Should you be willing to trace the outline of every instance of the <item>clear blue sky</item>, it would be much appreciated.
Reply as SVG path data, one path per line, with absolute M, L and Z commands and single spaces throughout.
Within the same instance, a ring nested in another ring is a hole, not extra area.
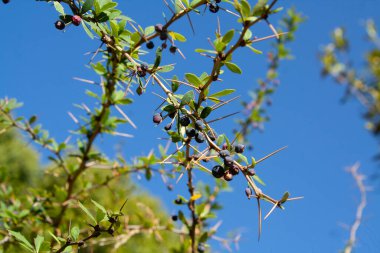
M 364 129 L 363 111 L 357 103 L 351 102 L 343 105 L 339 102 L 344 90 L 329 80 L 323 80 L 320 76 L 320 67 L 317 57 L 320 46 L 328 42 L 331 30 L 338 25 L 346 26 L 352 42 L 353 55 L 359 64 L 363 62 L 363 53 L 367 46 L 364 42 L 364 20 L 371 17 L 379 24 L 380 2 L 372 0 L 302 1 L 287 1 L 279 1 L 278 5 L 295 6 L 308 18 L 297 34 L 297 39 L 291 46 L 296 59 L 284 63 L 280 68 L 281 85 L 273 99 L 274 103 L 269 112 L 272 119 L 266 126 L 265 133 L 254 133 L 251 139 L 255 147 L 251 155 L 259 157 L 287 144 L 289 149 L 263 163 L 257 170 L 267 183 L 266 191 L 275 196 L 280 196 L 286 189 L 295 195 L 305 195 L 304 200 L 287 204 L 285 212 L 277 212 L 264 223 L 262 240 L 257 243 L 257 209 L 254 201 L 247 201 L 243 193 L 245 186 L 244 180 L 231 181 L 234 192 L 221 195 L 221 201 L 225 207 L 218 217 L 224 221 L 219 235 L 224 236 L 227 232 L 235 229 L 244 233 L 240 245 L 240 252 L 259 252 L 263 253 L 280 252 L 336 252 L 343 247 L 349 233 L 340 224 L 350 224 L 353 220 L 359 197 L 352 179 L 343 169 L 360 160 L 363 172 L 371 175 L 380 168 L 372 158 L 378 151 L 377 141 Z M 99 42 L 90 40 L 80 28 L 71 27 L 65 32 L 57 31 L 53 25 L 58 16 L 53 7 L 46 3 L 13 0 L 8 6 L 0 5 L 0 97 L 14 97 L 26 104 L 18 113 L 27 116 L 36 114 L 47 130 L 59 140 L 63 140 L 74 125 L 67 115 L 68 111 L 77 112 L 72 104 L 84 101 L 90 106 L 95 102 L 84 95 L 84 90 L 95 88 L 72 80 L 74 76 L 91 79 L 96 77 L 85 65 L 88 61 L 87 51 L 96 49 Z M 151 124 L 151 117 L 160 100 L 149 93 L 142 97 L 135 97 L 135 105 L 127 107 L 126 111 L 140 128 L 136 131 L 128 126 L 122 130 L 135 135 L 135 139 L 123 139 L 105 136 L 96 144 L 112 158 L 117 143 L 122 144 L 124 154 L 128 158 L 146 153 L 158 144 L 157 137 L 163 136 L 162 129 Z M 167 62 L 177 62 L 177 73 L 192 72 L 199 73 L 210 70 L 210 62 L 194 53 L 192 48 L 207 46 L 206 34 L 215 30 L 216 16 L 206 12 L 205 16 L 193 16 L 197 37 L 189 36 L 189 43 L 179 46 L 188 58 L 184 62 L 179 55 L 166 57 Z M 362 253 L 380 252 L 379 218 L 380 208 L 378 182 L 368 181 L 376 189 L 369 194 L 369 206 L 365 211 L 363 224 L 358 233 L 359 241 L 355 252 Z M 265 56 L 241 53 L 235 59 L 243 68 L 244 76 L 229 75 L 224 77 L 227 86 L 233 85 L 245 99 L 246 90 L 255 86 L 255 80 L 263 75 Z M 159 1 L 129 0 L 120 5 L 122 11 L 145 27 L 162 21 L 163 2 Z M 168 193 L 158 179 L 149 184 L 144 181 L 138 182 L 162 199 L 170 213 L 176 210 L 170 201 L 184 188 L 180 184 L 173 193 Z M 217 131 L 231 133 L 232 123 L 217 124 Z M 191 34 L 189 26 L 185 21 L 174 26 Z M 263 25 L 256 31 L 258 36 L 267 35 L 271 32 Z M 222 22 L 226 30 L 232 17 L 222 15 Z M 209 180 L 198 172 L 197 179 Z M 267 47 L 265 42 L 258 47 L 265 51 Z M 240 108 L 237 101 L 232 109 Z M 214 247 L 215 252 L 220 251 L 219 246 Z M 158 91 L 156 86 L 149 91 Z

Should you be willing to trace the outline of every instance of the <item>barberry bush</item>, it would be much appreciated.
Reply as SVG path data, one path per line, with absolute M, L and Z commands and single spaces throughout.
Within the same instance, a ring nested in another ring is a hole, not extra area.
M 72 29 L 83 29 L 90 39 L 98 41 L 99 48 L 89 56 L 90 66 L 98 76 L 98 80 L 76 79 L 98 87 L 86 91 L 87 95 L 95 100 L 93 107 L 79 102 L 82 113 L 69 115 L 78 127 L 72 130 L 73 136 L 61 142 L 56 140 L 39 124 L 36 115 L 26 118 L 16 116 L 16 109 L 22 105 L 13 98 L 3 98 L 0 102 L 0 132 L 9 136 L 17 135 L 13 129 L 17 129 L 34 142 L 48 151 L 51 164 L 35 173 L 30 182 L 21 179 L 23 187 L 15 187 L 18 181 L 7 172 L 13 170 L 12 166 L 5 167 L 1 183 L 0 218 L 0 246 L 4 252 L 13 252 L 21 249 L 31 252 L 75 252 L 79 249 L 84 252 L 152 252 L 161 240 L 160 252 L 211 252 L 209 240 L 217 240 L 228 248 L 239 239 L 240 235 L 229 238 L 216 236 L 220 223 L 211 226 L 210 220 L 216 218 L 217 211 L 222 208 L 218 193 L 229 189 L 229 181 L 241 176 L 246 182 L 239 191 L 257 206 L 258 230 L 259 238 L 261 233 L 262 221 L 277 209 L 283 209 L 286 202 L 298 199 L 287 192 L 281 194 L 276 198 L 268 195 L 262 188 L 263 183 L 255 169 L 266 159 L 283 149 L 283 147 L 262 158 L 255 158 L 248 147 L 252 146 L 247 137 L 254 129 L 261 128 L 269 118 L 266 112 L 271 96 L 278 84 L 277 70 L 281 59 L 291 58 L 286 44 L 291 41 L 302 18 L 294 9 L 287 10 L 282 18 L 277 14 L 283 12 L 276 0 L 240 1 L 180 0 L 166 1 L 165 19 L 146 27 L 140 26 L 132 10 L 125 15 L 118 8 L 118 3 L 111 0 L 63 0 L 59 1 L 43 1 L 55 8 L 57 19 L 54 23 L 56 30 L 68 32 Z M 95 144 L 100 136 L 112 135 L 121 137 L 132 137 L 118 129 L 125 124 L 135 128 L 135 124 L 125 112 L 134 99 L 141 99 L 152 86 L 159 86 L 161 103 L 150 105 L 157 112 L 152 115 L 141 113 L 140 117 L 152 117 L 152 128 L 156 125 L 164 130 L 169 146 L 164 143 L 148 155 L 134 158 L 117 155 L 115 160 L 108 158 Z M 252 59 L 263 52 L 255 47 L 258 42 L 272 44 L 267 52 L 269 61 L 268 70 L 258 82 L 258 88 L 252 88 L 252 101 L 242 101 L 245 114 L 239 118 L 235 129 L 215 129 L 214 122 L 228 119 L 236 113 L 224 115 L 223 110 L 240 96 L 230 97 L 235 91 L 232 85 L 225 89 L 220 88 L 224 76 L 244 74 L 235 52 L 242 51 L 252 54 Z M 210 34 L 209 48 L 194 48 L 195 52 L 209 61 L 210 67 L 201 73 L 178 73 L 170 55 L 175 54 L 185 57 L 180 46 L 187 41 L 187 29 L 197 35 L 191 19 L 193 14 L 223 16 L 228 15 L 235 18 L 235 22 L 224 22 L 219 18 L 215 34 Z M 168 190 L 173 190 L 173 184 L 185 184 L 188 192 L 178 192 L 178 197 L 172 201 L 179 211 L 170 217 L 164 212 L 157 212 L 158 202 L 138 191 L 130 180 L 130 174 L 144 175 L 147 182 L 155 175 L 159 175 Z M 267 28 L 268 36 L 260 37 L 253 36 L 255 27 L 263 24 Z M 202 183 L 194 178 L 198 173 L 214 179 L 212 183 Z M 172 28 L 179 19 L 188 19 L 188 27 Z M 263 216 L 261 205 L 269 203 L 269 212 Z M 281 20 L 281 27 L 274 25 Z

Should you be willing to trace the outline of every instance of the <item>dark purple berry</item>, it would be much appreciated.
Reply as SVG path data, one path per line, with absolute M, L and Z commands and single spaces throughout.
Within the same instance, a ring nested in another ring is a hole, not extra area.
M 210 130 L 209 130 L 207 134 L 212 141 L 215 141 L 216 139 L 216 135 L 214 131 Z
M 199 243 L 198 247 L 197 248 L 198 253 L 204 253 L 205 251 L 205 247 L 204 243 Z
M 178 198 L 175 200 L 175 204 L 178 204 L 179 205 L 183 203 L 181 198 Z
M 224 162 L 225 166 L 230 167 L 232 167 L 234 163 L 234 161 L 232 157 L 231 156 L 228 156 L 224 157 Z
M 211 3 L 209 6 L 209 11 L 213 13 L 217 13 L 219 10 L 219 6 L 217 4 Z
M 212 170 L 212 175 L 216 178 L 220 178 L 224 176 L 224 172 L 225 172 L 223 167 L 219 165 L 217 165 L 213 167 Z
M 166 49 L 167 47 L 167 43 L 163 42 L 165 43 L 161 43 L 163 44 L 161 45 L 163 49 Z
M 170 52 L 174 54 L 176 53 L 177 49 L 177 47 L 175 46 L 171 46 L 169 49 Z
M 193 128 L 188 128 L 187 127 L 186 132 L 187 137 L 191 137 L 190 138 L 195 136 L 196 134 L 196 130 Z
M 173 190 L 174 186 L 172 184 L 168 184 L 167 187 L 168 190 L 171 191 Z
M 157 124 L 160 124 L 162 121 L 163 120 L 161 114 L 160 113 L 156 113 L 153 117 L 153 122 Z
M 223 150 L 226 150 L 228 147 L 227 143 L 224 143 L 222 147 Z
M 154 42 L 153 41 L 149 41 L 146 45 L 147 48 L 149 49 L 153 49 L 154 47 Z
M 236 164 L 232 164 L 234 165 L 230 166 L 229 171 L 233 176 L 234 174 L 234 176 L 239 174 L 239 168 Z
M 159 35 L 160 40 L 167 40 L 168 36 L 167 32 L 164 32 L 160 33 L 160 37 Z
M 248 199 L 250 199 L 250 198 L 252 195 L 252 189 L 249 187 L 248 186 L 245 190 L 245 193 Z
M 181 125 L 186 127 L 187 126 L 190 124 L 190 120 L 188 116 L 184 115 L 182 117 L 181 115 L 179 122 Z
M 141 64 L 141 70 L 146 71 L 147 71 L 149 67 L 147 67 L 149 66 L 145 64 Z
M 75 26 L 79 26 L 82 20 L 82 18 L 80 16 L 76 15 L 75 14 L 72 18 L 72 22 Z
M 215 0 L 216 3 L 221 3 L 221 0 Z
M 172 125 L 172 123 L 168 123 L 164 128 L 167 132 L 168 131 L 171 129 Z
M 236 144 L 234 148 L 236 153 L 243 153 L 245 148 L 246 147 L 242 144 Z
M 62 30 L 65 28 L 65 23 L 63 21 L 59 20 L 55 22 L 55 26 L 57 28 L 55 29 Z
M 230 152 L 227 150 L 222 150 L 219 152 L 219 156 L 223 158 L 230 155 Z
M 198 130 L 202 130 L 204 128 L 204 124 L 202 120 L 197 120 L 195 123 L 195 128 Z
M 155 31 L 159 33 L 161 33 L 163 30 L 163 25 L 161 24 L 156 24 L 154 27 Z
M 168 114 L 169 118 L 173 119 L 175 117 L 176 113 L 176 111 L 172 112 Z
M 228 170 L 227 173 L 224 174 L 224 179 L 227 181 L 231 181 L 233 178 L 233 176 Z
M 3 0 L 4 5 L 5 4 L 7 4 L 11 1 L 9 0 Z
M 178 220 L 178 216 L 176 215 L 172 215 L 171 218 L 173 221 L 177 221 Z
M 196 142 L 201 143 L 203 143 L 205 140 L 204 134 L 200 132 L 197 132 L 195 136 L 195 138 Z

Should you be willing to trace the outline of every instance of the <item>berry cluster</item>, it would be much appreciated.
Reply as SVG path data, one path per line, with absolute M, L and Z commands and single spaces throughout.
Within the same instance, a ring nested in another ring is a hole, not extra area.
M 220 150 L 219 155 L 223 160 L 223 165 L 225 166 L 217 165 L 212 168 L 212 174 L 215 178 L 219 178 L 223 177 L 225 181 L 231 181 L 233 178 L 233 176 L 238 175 L 240 170 L 238 166 L 230 152 L 227 148 L 227 144 L 224 144 L 221 151 Z M 238 144 L 234 146 L 234 149 L 235 153 L 243 153 L 245 148 L 246 147 L 242 144 Z M 254 171 L 249 169 L 248 173 L 250 176 L 254 175 Z
M 167 44 L 166 41 L 168 38 L 168 32 L 165 26 L 161 24 L 156 24 L 154 27 L 155 30 L 159 35 L 160 40 L 164 41 L 161 46 L 163 50 L 167 48 Z M 152 49 L 156 46 L 155 45 L 153 41 L 149 41 L 145 44 L 148 49 Z M 174 54 L 175 54 L 178 48 L 176 46 L 172 45 L 171 45 L 169 49 L 170 52 Z
M 79 26 L 81 24 L 82 20 L 82 19 L 79 15 L 75 15 L 71 17 L 71 22 L 64 23 L 66 22 L 62 20 L 60 20 L 56 21 L 55 24 L 56 29 L 61 30 L 65 29 L 66 25 L 70 23 L 71 23 L 76 26 Z

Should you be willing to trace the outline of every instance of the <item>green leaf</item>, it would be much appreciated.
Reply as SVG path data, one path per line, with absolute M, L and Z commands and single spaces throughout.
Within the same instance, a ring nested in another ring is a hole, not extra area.
M 215 54 L 218 52 L 214 50 L 210 50 L 198 48 L 199 49 L 195 49 L 195 52 L 202 53 L 206 53 Z
M 95 224 L 97 223 L 96 220 L 89 210 L 80 202 L 78 200 L 78 204 L 79 206 L 82 210 Z
M 223 43 L 228 44 L 233 38 L 235 32 L 232 28 L 232 30 L 230 30 L 224 35 L 222 39 Z
M 262 180 L 261 178 L 256 175 L 255 175 L 251 177 L 253 178 L 253 179 L 259 183 L 264 186 L 266 185 Z
M 70 232 L 71 238 L 73 241 L 77 241 L 79 236 L 80 231 L 78 227 L 77 226 L 73 226 L 75 227 L 72 227 Z
M 200 117 L 204 119 L 207 118 L 212 111 L 212 107 L 208 107 L 208 106 L 204 108 L 203 109 L 201 113 Z
M 208 97 L 220 97 L 228 95 L 236 91 L 234 90 L 236 89 L 227 89 L 220 91 L 213 94 Z
M 147 36 L 148 36 L 154 33 L 155 31 L 155 30 L 154 26 L 149 26 L 145 28 L 144 31 L 144 35 Z
M 181 34 L 180 34 L 176 32 L 171 31 L 167 33 L 172 37 L 173 40 L 177 40 L 181 42 L 186 42 L 187 38 L 186 40 L 186 37 Z
M 101 7 L 101 11 L 107 11 L 107 10 L 115 8 L 118 4 L 119 3 L 114 2 L 110 2 L 105 4 Z
M 107 212 L 105 208 L 100 204 L 94 200 L 91 200 L 92 203 L 100 210 L 105 214 L 107 214 Z
M 92 9 L 92 8 L 94 4 L 94 0 L 86 0 L 86 1 L 83 5 L 81 11 L 82 14 L 87 12 Z
M 54 2 L 54 6 L 57 12 L 61 14 L 61 15 L 65 15 L 64 9 L 63 7 L 59 2 L 55 1 Z
M 262 54 L 263 52 L 257 49 L 256 49 L 250 45 L 245 45 L 255 53 L 258 54 Z
M 237 153 L 238 157 L 243 161 L 244 161 L 245 164 L 248 165 L 248 162 L 247 157 L 241 154 Z
M 285 192 L 280 201 L 278 201 L 282 204 L 286 202 L 290 195 L 289 192 Z
M 81 22 L 84 29 L 87 35 L 92 39 L 94 39 L 94 35 L 92 33 L 88 28 L 86 24 L 88 22 L 84 21 L 82 22 Z
M 27 249 L 32 252 L 34 252 L 34 248 L 30 243 L 21 233 L 9 230 L 9 233 L 14 237 Z
M 185 76 L 188 82 L 191 84 L 196 85 L 194 86 L 199 87 L 202 83 L 202 82 L 195 74 L 191 73 L 186 73 Z
M 153 69 L 155 69 L 159 66 L 161 62 L 162 52 L 162 48 L 160 47 L 158 47 L 156 51 L 156 56 L 154 64 Z
M 242 70 L 235 64 L 230 62 L 226 62 L 224 63 L 228 69 L 234 73 L 241 74 L 242 74 Z
M 44 241 L 44 237 L 39 235 L 36 235 L 38 236 L 34 238 L 34 243 L 36 252 L 39 253 L 41 246 Z
M 194 94 L 193 90 L 189 90 L 191 91 L 186 92 L 182 98 L 180 105 L 181 106 L 188 105 L 194 98 Z

